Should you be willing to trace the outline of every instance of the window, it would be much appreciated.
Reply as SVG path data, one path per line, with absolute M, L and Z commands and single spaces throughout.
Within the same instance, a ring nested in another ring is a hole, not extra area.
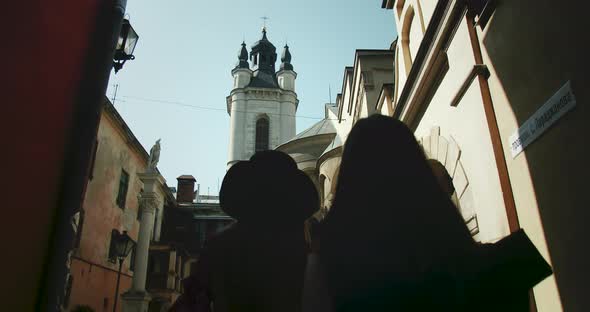
M 125 207 L 127 193 L 128 189 L 129 179 L 129 175 L 126 171 L 122 169 L 119 184 L 119 188 L 117 197 L 116 202 L 118 206 L 122 209 L 126 208 Z
M 117 258 L 115 254 L 115 245 L 114 247 L 115 242 L 119 235 L 119 234 L 118 230 L 114 229 L 111 232 L 110 244 L 109 246 L 108 257 L 108 261 L 113 263 L 117 263 Z
M 261 151 L 268 150 L 269 146 L 269 122 L 266 117 L 262 117 L 257 120 L 256 125 L 255 149 L 255 152 Z
M 150 255 L 148 259 L 148 272 L 153 273 L 160 273 L 160 259 L 159 259 L 157 254 L 155 255 Z
M 409 7 L 404 19 L 402 27 L 402 37 L 401 41 L 402 45 L 402 49 L 404 64 L 406 73 L 406 77 L 409 73 L 413 62 L 412 57 L 413 56 L 411 51 L 410 42 L 411 38 L 410 33 L 414 18 L 414 12 L 413 7 Z

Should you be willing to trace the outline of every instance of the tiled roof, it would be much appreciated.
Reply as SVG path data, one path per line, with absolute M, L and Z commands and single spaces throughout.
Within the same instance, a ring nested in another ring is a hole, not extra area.
M 298 134 L 292 139 L 288 142 L 300 139 L 317 135 L 334 133 L 337 131 L 336 130 L 331 120 L 325 119 L 322 120 L 313 125 L 309 128 L 303 131 Z
M 277 88 L 279 87 L 275 75 L 271 75 L 265 72 L 259 71 L 251 78 L 250 82 L 247 87 L 271 88 Z

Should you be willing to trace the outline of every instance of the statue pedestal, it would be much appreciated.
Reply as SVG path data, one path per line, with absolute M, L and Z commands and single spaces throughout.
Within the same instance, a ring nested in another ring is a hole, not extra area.
M 152 298 L 147 292 L 136 292 L 131 290 L 121 295 L 123 303 L 122 308 L 122 312 L 148 312 L 149 304 Z

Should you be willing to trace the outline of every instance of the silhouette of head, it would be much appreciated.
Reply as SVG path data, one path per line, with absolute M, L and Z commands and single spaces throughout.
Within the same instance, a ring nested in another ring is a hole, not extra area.
M 299 225 L 319 209 L 319 200 L 317 190 L 307 175 L 298 169 L 296 164 L 291 157 L 284 153 L 276 151 L 262 151 L 253 155 L 249 161 L 240 161 L 231 167 L 224 178 L 220 191 L 220 206 L 229 215 L 246 224 L 286 225 L 290 224 Z
M 375 115 L 368 118 L 359 120 L 351 130 L 344 147 L 332 211 L 335 214 L 345 214 L 351 217 L 370 216 L 375 217 L 397 216 L 391 222 L 407 223 L 408 220 L 398 220 L 401 215 L 417 223 L 426 222 L 430 215 L 454 219 L 459 216 L 454 206 L 443 209 L 434 206 L 450 203 L 447 196 L 442 190 L 435 177 L 422 149 L 409 128 L 402 122 L 393 118 L 380 115 Z M 353 206 L 363 204 L 363 210 Z M 450 210 L 443 213 L 441 210 Z
M 438 184 L 422 150 L 410 129 L 399 120 L 379 115 L 375 115 L 358 121 L 351 130 L 344 146 L 334 201 L 322 230 L 322 253 L 326 255 L 327 266 L 336 265 L 328 270 L 331 277 L 346 285 L 346 277 L 338 277 L 338 258 L 349 252 L 351 246 L 355 246 L 363 256 L 350 256 L 348 266 L 357 261 L 360 276 L 371 276 L 366 271 L 372 271 L 377 277 L 385 271 L 400 270 L 407 272 L 425 270 L 449 254 L 470 248 L 473 241 L 458 211 Z

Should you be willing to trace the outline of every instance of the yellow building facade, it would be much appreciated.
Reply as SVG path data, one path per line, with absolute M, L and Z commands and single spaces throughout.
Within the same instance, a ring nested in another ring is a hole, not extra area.
M 392 11 L 399 35 L 395 52 L 395 82 L 391 99 L 380 99 L 380 107 L 392 106 L 392 111 L 381 109 L 382 113 L 399 118 L 414 130 L 428 156 L 441 162 L 453 179 L 459 206 L 470 227 L 479 227 L 475 238 L 482 242 L 492 242 L 522 227 L 554 269 L 554 275 L 535 287 L 534 295 L 537 311 L 585 311 L 589 305 L 585 282 L 589 276 L 589 258 L 583 246 L 587 244 L 584 221 L 589 217 L 583 196 L 588 168 L 582 165 L 586 148 L 580 141 L 588 131 L 586 102 L 589 95 L 584 82 L 585 67 L 580 31 L 586 19 L 574 5 L 559 4 L 552 1 L 480 1 L 384 0 L 381 6 Z
M 585 198 L 588 170 L 582 163 L 586 157 L 585 135 L 589 132 L 587 101 L 590 93 L 585 85 L 588 63 L 584 61 L 584 34 L 588 19 L 579 5 L 549 1 L 429 0 L 384 0 L 381 7 L 392 12 L 399 37 L 387 50 L 356 50 L 354 64 L 344 70 L 342 88 L 334 103 L 325 104 L 325 119 L 276 149 L 289 153 L 319 187 L 323 208 L 316 218 L 321 219 L 329 210 L 334 194 L 343 145 L 351 128 L 358 119 L 374 114 L 383 114 L 400 119 L 414 131 L 428 158 L 451 177 L 453 186 L 451 197 L 459 209 L 475 240 L 484 243 L 493 243 L 519 229 L 524 229 L 543 256 L 553 266 L 554 274 L 533 288 L 532 311 L 586 311 L 590 303 L 586 283 L 590 276 L 586 223 L 590 216 Z

